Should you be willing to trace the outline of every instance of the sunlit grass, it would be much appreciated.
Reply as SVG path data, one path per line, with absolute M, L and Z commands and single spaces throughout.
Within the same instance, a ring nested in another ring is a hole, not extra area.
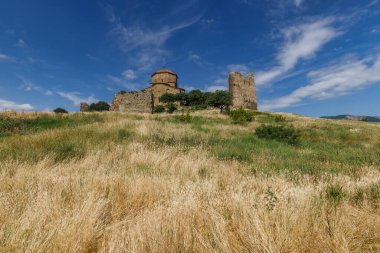
M 287 114 L 256 113 L 255 121 L 242 125 L 233 124 L 229 117 L 214 111 L 190 112 L 190 118 L 181 116 L 180 112 L 174 115 L 137 115 L 117 113 L 73 114 L 62 116 L 47 114 L 9 114 L 0 116 L 10 120 L 28 120 L 22 131 L 8 131 L 0 137 L 0 252 L 239 252 L 380 252 L 380 124 L 313 119 Z M 280 125 L 292 125 L 301 132 L 298 145 L 290 145 L 281 141 L 261 139 L 255 135 L 255 130 L 263 124 Z

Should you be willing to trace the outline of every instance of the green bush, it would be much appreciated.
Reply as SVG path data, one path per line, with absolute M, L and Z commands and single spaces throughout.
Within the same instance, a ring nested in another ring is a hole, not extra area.
M 331 184 L 329 185 L 328 185 L 325 191 L 326 197 L 328 200 L 336 204 L 341 202 L 346 198 L 348 194 L 344 191 L 343 186 L 342 186 L 339 184 Z
M 224 110 L 228 109 L 231 105 L 232 103 L 232 99 L 230 95 L 227 91 L 223 91 L 217 90 L 216 92 L 210 93 L 206 101 L 209 106 L 214 106 L 212 107 L 220 108 L 221 112 Z
M 55 113 L 68 113 L 67 110 L 64 109 L 60 107 L 57 108 L 52 111 Z
M 170 104 L 169 102 L 166 106 L 168 113 L 172 113 L 177 110 L 177 108 L 175 104 L 170 102 Z
M 238 108 L 240 109 L 231 110 L 229 111 L 229 115 L 233 122 L 233 123 L 238 124 L 244 124 L 248 122 L 252 122 L 254 120 L 254 116 L 253 112 L 246 110 L 242 108 Z
M 275 115 L 274 117 L 274 121 L 277 122 L 285 122 L 286 120 L 286 118 L 284 116 L 280 115 Z
M 181 122 L 190 123 L 192 121 L 192 117 L 189 112 L 188 110 L 186 113 L 186 115 L 183 111 L 181 115 L 179 115 L 175 116 L 177 120 Z
M 267 125 L 263 125 L 256 129 L 255 135 L 260 138 L 274 140 L 294 145 L 298 144 L 300 136 L 299 131 L 292 126 L 279 126 Z
M 162 105 L 156 105 L 158 106 L 154 107 L 154 113 L 161 113 L 165 112 L 165 107 Z
M 175 102 L 179 100 L 179 96 L 178 98 L 177 94 L 168 93 L 164 93 L 159 99 L 160 102 L 166 103 Z
M 92 103 L 89 107 L 89 111 L 109 111 L 110 107 L 111 106 L 107 103 L 108 102 L 100 101 L 96 103 Z

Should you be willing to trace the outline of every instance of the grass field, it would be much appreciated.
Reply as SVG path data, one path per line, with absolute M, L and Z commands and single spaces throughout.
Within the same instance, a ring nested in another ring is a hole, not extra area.
M 265 113 L 256 113 L 254 121 L 243 125 L 233 124 L 229 118 L 215 111 L 193 112 L 188 118 L 181 115 L 139 115 L 116 113 L 98 113 L 59 115 L 36 113 L 0 113 L 0 252 L 380 252 L 380 124 L 372 123 L 315 119 L 287 114 L 277 115 Z M 294 126 L 300 132 L 300 141 L 296 145 L 258 138 L 254 131 L 263 124 Z

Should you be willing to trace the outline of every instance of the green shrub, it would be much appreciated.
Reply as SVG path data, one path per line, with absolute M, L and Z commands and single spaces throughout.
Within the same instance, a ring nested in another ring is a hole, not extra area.
M 172 113 L 177 110 L 177 108 L 175 104 L 170 102 L 170 104 L 169 102 L 166 106 L 168 113 Z
M 221 111 L 222 112 L 230 107 L 232 103 L 232 99 L 229 93 L 230 92 L 218 90 L 214 92 L 209 94 L 206 101 L 209 106 L 212 106 L 220 109 Z
M 162 105 L 158 105 L 154 107 L 154 113 L 161 113 L 165 112 L 165 107 Z
M 178 98 L 177 94 L 168 93 L 164 93 L 159 99 L 160 102 L 167 103 L 174 102 L 178 101 L 179 98 Z
M 67 110 L 64 109 L 60 107 L 57 108 L 52 111 L 55 113 L 68 113 Z
M 347 197 L 347 193 L 344 191 L 343 186 L 342 186 L 339 184 L 331 184 L 329 185 L 328 185 L 325 191 L 326 197 L 328 200 L 336 204 L 341 202 Z
M 286 118 L 284 116 L 280 115 L 275 115 L 274 117 L 274 121 L 277 122 L 285 122 L 286 120 Z
M 186 113 L 186 115 L 183 111 L 181 115 L 179 115 L 175 116 L 177 120 L 181 122 L 190 123 L 192 121 L 192 117 L 189 112 L 188 110 Z
M 110 107 L 111 106 L 107 103 L 108 102 L 100 101 L 96 103 L 92 103 L 89 107 L 89 111 L 109 111 Z
M 118 140 L 125 140 L 129 138 L 132 134 L 131 132 L 126 129 L 119 129 L 117 133 Z
M 265 139 L 274 140 L 294 145 L 298 144 L 300 136 L 299 131 L 292 126 L 279 126 L 267 125 L 263 125 L 256 129 L 255 135 L 260 138 Z
M 231 110 L 229 111 L 229 115 L 233 122 L 233 123 L 238 124 L 244 124 L 248 122 L 250 122 L 254 120 L 254 116 L 253 112 L 246 110 L 242 108 L 238 108 L 240 109 Z

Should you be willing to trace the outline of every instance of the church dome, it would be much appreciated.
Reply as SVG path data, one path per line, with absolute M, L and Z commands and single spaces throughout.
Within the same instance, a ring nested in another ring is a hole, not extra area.
M 157 71 L 151 76 L 153 76 L 157 74 L 168 73 L 174 75 L 176 75 L 174 72 L 168 69 L 161 69 Z

